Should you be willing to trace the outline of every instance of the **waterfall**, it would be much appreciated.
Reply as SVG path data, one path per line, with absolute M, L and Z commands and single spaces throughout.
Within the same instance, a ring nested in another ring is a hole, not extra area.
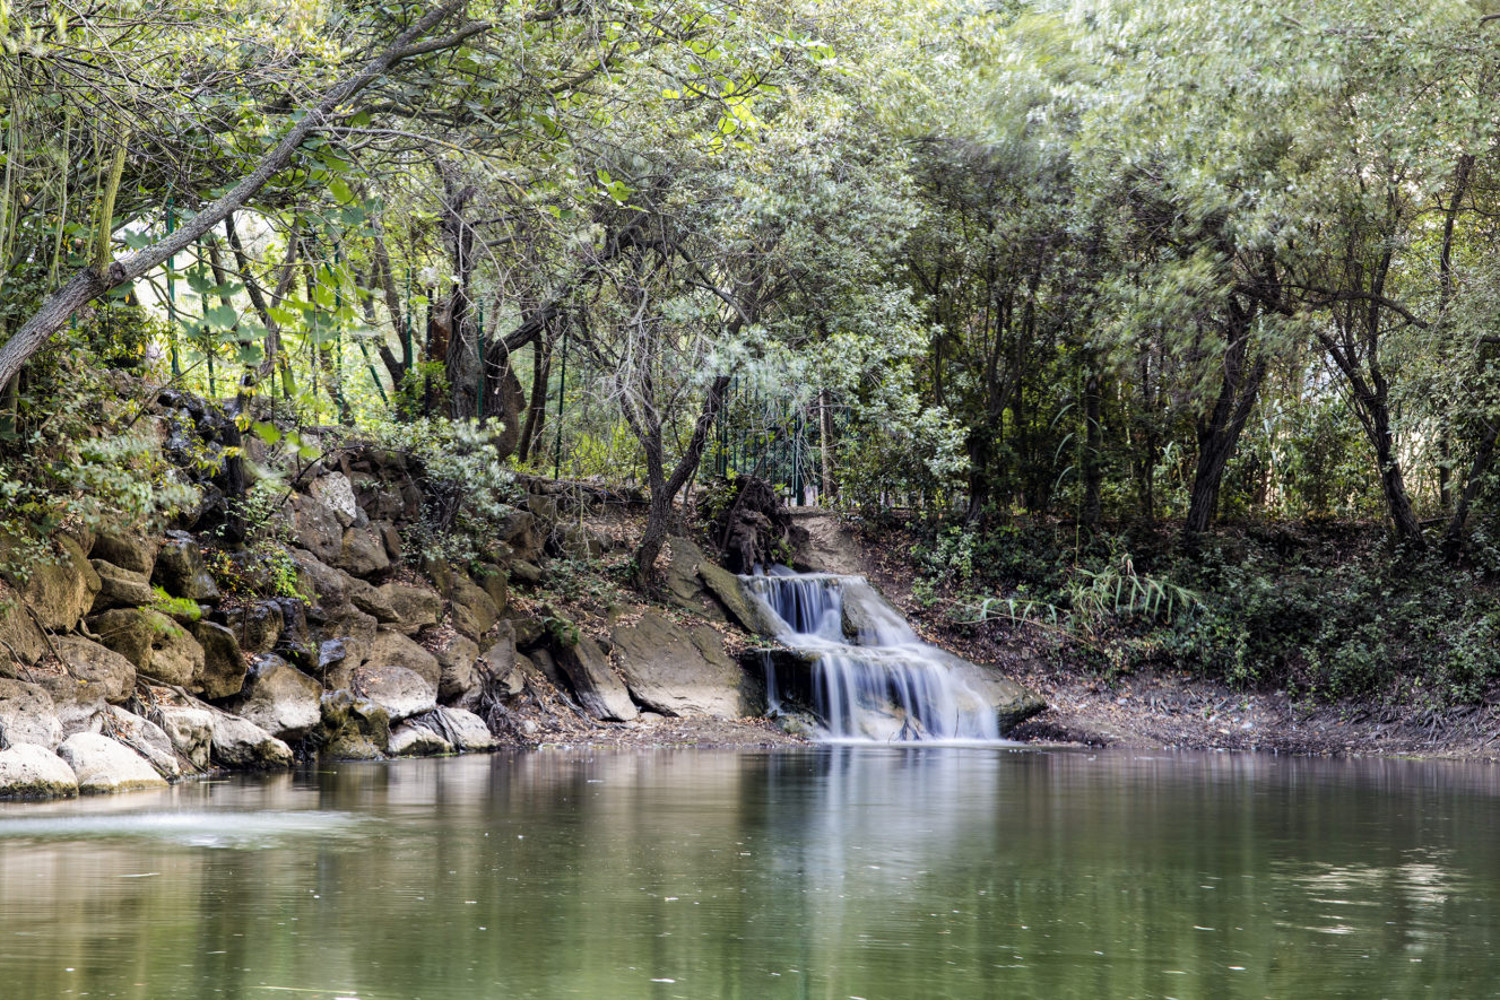
M 796 572 L 775 566 L 769 575 L 741 576 L 745 592 L 764 604 L 779 625 L 776 637 L 808 663 L 810 676 L 802 682 L 802 696 L 817 717 L 822 739 L 834 741 L 996 741 L 1001 738 L 995 708 L 971 682 L 978 668 L 920 640 L 902 616 L 862 577 Z M 765 656 L 768 705 L 774 714 L 794 697 L 795 680 L 777 671 L 773 657 Z

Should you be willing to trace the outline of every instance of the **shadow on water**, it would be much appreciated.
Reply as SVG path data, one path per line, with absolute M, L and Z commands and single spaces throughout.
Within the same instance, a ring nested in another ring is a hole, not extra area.
M 1494 767 L 1389 761 L 1315 761 L 1251 755 L 1187 755 L 839 746 L 776 754 L 551 752 L 332 767 L 280 779 L 180 787 L 160 796 L 0 809 L 0 957 L 14 996 L 105 995 L 134 998 L 299 996 L 463 1000 L 524 997 L 713 998 L 1338 997 L 1497 996 L 1491 951 L 1500 929 L 1500 846 L 1492 835 L 1500 816 Z

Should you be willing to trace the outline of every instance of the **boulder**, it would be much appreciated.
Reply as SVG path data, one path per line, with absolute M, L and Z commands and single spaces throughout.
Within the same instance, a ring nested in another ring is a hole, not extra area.
M 357 577 L 363 577 L 390 568 L 390 559 L 381 536 L 375 527 L 368 524 L 352 526 L 344 530 L 339 554 L 331 563 Z
M 265 600 L 221 611 L 222 623 L 233 633 L 240 651 L 251 653 L 268 653 L 274 648 L 283 629 L 283 621 L 280 602 L 272 600 Z
M 472 712 L 459 708 L 445 707 L 439 709 L 446 723 L 445 736 L 456 749 L 465 752 L 475 752 L 491 750 L 499 745 L 482 718 Z
M 499 609 L 488 593 L 465 576 L 459 575 L 455 578 L 451 601 L 454 627 L 461 633 L 476 640 L 491 630 L 499 619 Z
M 16 743 L 0 752 L 0 798 L 17 799 L 77 797 L 79 790 L 77 778 L 71 766 L 49 748 L 29 743 Z
M 384 709 L 392 722 L 429 711 L 436 707 L 436 684 L 411 670 L 398 666 L 365 665 L 353 670 L 349 680 L 349 688 L 359 699 L 371 702 Z
M 699 576 L 713 594 L 728 611 L 732 619 L 743 628 L 757 634 L 774 637 L 781 627 L 772 613 L 759 602 L 746 594 L 739 578 L 725 569 L 705 560 L 698 567 Z
M 390 718 L 385 709 L 371 702 L 359 699 L 351 691 L 342 690 L 324 693 L 321 701 L 322 725 L 326 737 L 319 756 L 330 759 L 364 760 L 381 758 L 390 738 Z
M 437 658 L 423 647 L 404 635 L 387 627 L 377 633 L 364 656 L 361 665 L 378 667 L 393 666 L 405 668 L 417 674 L 436 690 L 441 682 L 442 670 Z
M 78 731 L 104 703 L 123 703 L 133 693 L 136 680 L 136 669 L 130 661 L 99 644 L 80 636 L 66 635 L 54 638 L 54 644 L 67 670 L 36 672 L 36 682 L 50 693 L 65 733 Z
M 504 612 L 508 603 L 508 574 L 503 568 L 494 564 L 481 564 L 476 575 L 476 582 L 488 594 L 500 613 Z
M 176 622 L 154 612 L 146 612 L 160 620 L 151 637 L 151 651 L 148 664 L 137 668 L 142 675 L 197 692 L 201 687 L 206 658 L 204 649 L 188 630 Z
M 55 709 L 51 695 L 41 685 L 0 677 L 0 745 L 32 744 L 52 750 L 64 739 L 63 727 Z
M 161 728 L 167 736 L 176 752 L 189 761 L 199 770 L 206 770 L 210 764 L 216 718 L 214 713 L 208 709 L 176 706 L 164 706 L 158 710 L 161 718 Z
M 309 491 L 312 497 L 332 510 L 341 527 L 347 527 L 354 524 L 361 514 L 350 479 L 339 472 L 331 472 L 314 479 L 309 486 Z
M 92 616 L 87 622 L 89 629 L 103 645 L 127 659 L 139 670 L 149 670 L 155 641 L 158 633 L 180 627 L 170 619 L 154 610 L 135 608 L 115 608 Z
M 450 743 L 428 728 L 404 723 L 392 729 L 386 750 L 392 756 L 431 756 L 453 753 L 453 748 Z
M 743 690 L 746 678 L 739 666 L 724 652 L 721 636 L 707 625 L 689 629 L 675 624 L 653 612 L 646 612 L 635 625 L 615 628 L 612 633 L 619 663 L 631 696 L 642 706 L 668 716 L 704 715 L 719 718 L 736 718 L 750 713 L 750 708 Z
M 719 620 L 724 619 L 724 613 L 706 591 L 699 573 L 700 566 L 710 562 L 699 547 L 687 538 L 672 536 L 667 539 L 666 587 L 668 596 L 673 603 L 688 610 Z
M 471 639 L 456 632 L 441 639 L 434 653 L 440 668 L 440 676 L 438 686 L 438 698 L 444 703 L 450 703 L 461 698 L 474 688 L 476 683 L 475 667 L 480 655 L 479 645 Z
M 442 615 L 442 596 L 430 588 L 392 582 L 375 588 L 367 584 L 351 586 L 351 600 L 357 608 L 375 617 L 380 623 L 393 625 L 403 632 L 413 632 L 425 626 L 438 623 Z
M 385 547 L 386 553 L 392 564 L 399 564 L 405 557 L 405 547 L 400 533 L 394 524 L 387 522 L 377 522 L 375 526 Z
M 196 685 L 199 692 L 207 699 L 218 699 L 232 696 L 242 691 L 247 671 L 245 659 L 234 633 L 224 626 L 206 621 L 199 621 L 190 626 L 190 630 L 204 654 L 203 668 Z
M 110 705 L 93 718 L 89 731 L 101 733 L 126 746 L 148 761 L 158 774 L 168 779 L 180 776 L 181 770 L 172 741 L 164 730 L 151 721 L 117 706 Z
M 582 708 L 599 719 L 630 722 L 639 713 L 625 685 L 611 668 L 608 657 L 595 641 L 583 634 L 575 644 L 556 649 L 556 662 L 575 694 Z
M 509 573 L 511 579 L 523 585 L 532 586 L 540 584 L 545 578 L 545 573 L 539 566 L 527 560 L 517 559 L 510 564 Z
M 481 671 L 488 676 L 487 683 L 500 694 L 510 696 L 520 694 L 524 689 L 525 681 L 524 658 L 517 653 L 513 633 L 507 621 L 502 626 L 498 639 L 490 645 L 475 665 L 477 671 Z M 473 693 L 478 694 L 481 686 L 477 683 Z
M 152 574 L 152 583 L 162 587 L 171 595 L 205 603 L 217 603 L 220 596 L 217 585 L 203 558 L 201 549 L 193 537 L 184 532 L 173 531 L 168 533 L 160 548 Z
M 149 578 L 146 574 L 127 570 L 101 559 L 93 559 L 89 562 L 97 574 L 101 585 L 93 600 L 90 611 L 96 614 L 109 608 L 134 607 L 151 604 L 154 598 Z
M 80 732 L 67 738 L 58 749 L 58 755 L 70 765 L 77 779 L 79 791 L 86 794 L 112 793 L 166 787 L 166 782 L 145 758 L 123 744 L 98 733 Z
M 530 511 L 517 509 L 497 525 L 497 537 L 506 544 L 517 560 L 535 562 L 542 554 L 545 538 L 538 520 Z
M 30 607 L 42 627 L 54 631 L 71 631 L 90 608 L 101 586 L 99 576 L 84 554 L 77 541 L 67 536 L 59 536 L 56 541 L 55 560 L 46 560 L 32 564 L 28 578 L 19 587 L 21 597 Z
M 15 591 L 0 582 L 0 647 L 3 651 L 0 656 L 11 656 L 27 665 L 34 664 L 50 653 L 45 637 Z
M 90 551 L 92 557 L 106 561 L 124 570 L 149 577 L 152 573 L 160 543 L 159 539 L 144 537 L 140 535 L 105 531 L 98 534 Z
M 291 501 L 291 522 L 292 533 L 297 545 L 320 561 L 330 563 L 337 560 L 342 548 L 343 527 L 336 513 L 328 505 L 309 495 L 294 492 Z
M 291 766 L 295 760 L 289 746 L 260 727 L 240 717 L 226 713 L 215 713 L 211 759 L 222 766 L 234 768 L 279 768 Z
M 256 657 L 245 677 L 243 690 L 227 707 L 231 711 L 281 740 L 292 742 L 304 738 L 321 720 L 322 685 L 274 654 L 263 654 Z

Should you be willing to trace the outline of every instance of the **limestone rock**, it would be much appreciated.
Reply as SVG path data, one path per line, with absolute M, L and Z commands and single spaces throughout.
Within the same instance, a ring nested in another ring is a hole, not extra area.
M 584 710 L 600 719 L 620 721 L 629 721 L 637 717 L 638 711 L 625 686 L 612 670 L 607 656 L 595 641 L 584 634 L 576 644 L 557 649 L 556 662 Z
M 504 612 L 508 603 L 508 573 L 496 564 L 482 564 L 476 575 L 476 581 L 483 590 L 488 594 L 500 613 Z
M 762 635 L 775 636 L 779 626 L 770 612 L 746 595 L 739 579 L 736 575 L 708 561 L 704 561 L 698 568 L 699 575 L 710 590 L 726 608 L 734 621 L 747 630 Z
M 746 677 L 737 664 L 724 653 L 721 637 L 707 625 L 688 630 L 652 612 L 646 612 L 634 626 L 615 628 L 612 633 L 622 671 L 631 694 L 640 705 L 668 716 L 706 715 L 721 718 L 736 718 L 750 713 L 743 690 Z
M 275 647 L 283 628 L 283 620 L 280 603 L 271 599 L 222 611 L 222 622 L 234 636 L 240 650 L 253 654 L 270 652 Z
M 26 665 L 34 664 L 49 654 L 46 638 L 24 606 L 20 596 L 0 583 L 0 643 L 5 655 L 12 653 Z
M 434 652 L 440 667 L 440 676 L 438 686 L 438 695 L 440 702 L 449 703 L 464 697 L 476 684 L 475 667 L 480 655 L 479 646 L 471 638 L 455 633 L 443 639 Z
M 440 684 L 442 671 L 438 660 L 423 647 L 399 632 L 388 629 L 383 629 L 378 632 L 364 657 L 362 665 L 380 667 L 391 666 L 402 667 L 417 674 L 436 690 Z
M 699 546 L 687 538 L 672 535 L 666 542 L 667 555 L 666 580 L 667 593 L 673 603 L 686 609 L 720 620 L 724 617 L 723 613 L 705 590 L 699 574 L 700 566 L 709 562 Z
M 498 742 L 491 733 L 484 720 L 472 712 L 460 708 L 444 707 L 438 709 L 436 714 L 442 717 L 442 728 L 439 730 L 455 749 L 466 752 L 475 752 L 491 750 L 498 746 Z
M 160 542 L 155 538 L 148 539 L 140 535 L 105 531 L 97 535 L 90 551 L 92 557 L 106 561 L 124 570 L 150 577 L 154 567 Z
M 178 627 L 169 619 L 154 610 L 134 608 L 116 608 L 95 615 L 88 620 L 89 630 L 98 637 L 100 643 L 129 660 L 138 670 L 150 668 L 154 640 L 158 631 Z
M 291 766 L 294 760 L 290 747 L 257 725 L 232 714 L 215 714 L 211 759 L 222 766 L 238 768 L 279 768 Z
M 336 561 L 342 549 L 343 526 L 334 510 L 316 498 L 305 494 L 294 493 L 291 499 L 292 521 L 292 531 L 298 545 L 323 563 Z
M 332 472 L 314 479 L 308 488 L 312 496 L 333 511 L 341 527 L 347 527 L 354 524 L 361 512 L 356 500 L 352 484 L 348 478 L 339 472 Z
M 283 741 L 299 741 L 319 724 L 322 718 L 320 706 L 323 690 L 319 683 L 274 654 L 265 654 L 257 657 L 246 676 L 242 692 L 228 706 L 231 711 Z
M 91 559 L 90 563 L 99 577 L 101 586 L 92 603 L 90 611 L 96 613 L 110 608 L 125 607 L 137 607 L 150 604 L 154 597 L 149 578 L 146 574 L 129 571 L 101 559 Z
M 206 770 L 210 763 L 216 721 L 215 714 L 207 709 L 173 706 L 164 706 L 159 710 L 162 721 L 162 728 L 175 750 L 200 770 Z
M 52 750 L 64 739 L 63 726 L 56 712 L 51 695 L 41 685 L 0 677 L 0 737 L 1 745 L 33 744 Z
M 160 620 L 159 626 L 151 636 L 152 647 L 148 665 L 136 668 L 142 675 L 195 691 L 200 688 L 205 666 L 205 652 L 201 645 L 185 627 L 154 612 L 146 612 Z
M 42 627 L 54 631 L 71 631 L 90 608 L 101 586 L 99 576 L 85 556 L 77 541 L 66 536 L 59 536 L 56 542 L 56 561 L 44 561 L 30 567 L 30 576 L 19 588 L 21 596 L 34 612 Z
M 169 532 L 158 553 L 152 576 L 153 583 L 162 587 L 171 595 L 205 603 L 217 603 L 220 596 L 216 582 L 208 570 L 197 542 L 187 532 Z
M 347 690 L 324 693 L 321 701 L 322 723 L 326 738 L 319 756 L 331 759 L 360 760 L 381 758 L 390 739 L 390 719 L 387 710 L 369 701 L 360 699 Z
M 463 575 L 455 578 L 451 601 L 454 626 L 458 631 L 472 639 L 478 639 L 493 628 L 499 618 L 499 611 L 489 594 Z
M 498 527 L 498 536 L 509 548 L 517 560 L 535 562 L 542 554 L 545 537 L 541 530 L 539 521 L 530 511 L 516 510 L 505 519 Z
M 538 565 L 526 560 L 518 559 L 510 564 L 510 577 L 518 583 L 528 586 L 534 586 L 541 583 L 545 578 L 545 573 Z
M 424 677 L 404 667 L 366 665 L 353 670 L 348 688 L 360 699 L 369 701 L 386 710 L 390 719 L 395 722 L 436 708 L 436 685 Z
M 180 776 L 181 770 L 172 741 L 164 730 L 151 721 L 117 706 L 110 705 L 92 720 L 90 731 L 101 733 L 121 743 L 145 759 L 159 775 L 169 779 Z
M 356 584 L 351 586 L 350 595 L 352 603 L 362 611 L 375 617 L 380 623 L 393 625 L 405 632 L 413 632 L 425 626 L 435 624 L 442 618 L 442 598 L 437 592 L 429 588 L 392 582 L 378 587 Z
M 119 742 L 97 733 L 79 732 L 67 738 L 58 749 L 58 755 L 70 765 L 76 776 L 80 792 L 87 794 L 112 793 L 166 787 L 166 782 L 145 758 Z
M 454 748 L 448 741 L 426 727 L 403 723 L 392 730 L 387 749 L 390 756 L 431 756 L 452 753 Z
M 67 672 L 37 674 L 37 683 L 49 691 L 66 733 L 81 719 L 91 715 L 106 702 L 122 703 L 134 692 L 137 671 L 130 661 L 99 644 L 80 636 L 64 635 L 53 639 L 59 655 L 67 666 Z
M 224 626 L 200 620 L 191 626 L 190 631 L 204 652 L 204 664 L 196 687 L 206 699 L 217 699 L 232 696 L 241 692 L 246 677 L 247 665 L 234 633 Z
M 49 748 L 29 743 L 16 743 L 0 752 L 0 798 L 23 799 L 75 797 L 79 792 L 77 779 L 71 766 Z
M 363 577 L 387 569 L 390 565 L 390 559 L 381 536 L 376 528 L 368 524 L 352 526 L 344 530 L 339 555 L 332 561 L 334 565 L 357 577 Z

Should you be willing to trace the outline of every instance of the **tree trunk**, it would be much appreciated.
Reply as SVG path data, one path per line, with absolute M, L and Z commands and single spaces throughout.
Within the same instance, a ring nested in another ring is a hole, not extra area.
M 532 344 L 533 356 L 532 391 L 517 451 L 517 461 L 525 463 L 539 446 L 544 433 L 550 373 L 551 356 L 546 338 L 538 337 Z
M 167 238 L 101 267 L 91 266 L 80 270 L 60 289 L 48 297 L 26 323 L 0 347 L 0 384 L 8 383 L 24 363 L 82 307 L 117 286 L 141 277 L 184 250 L 235 211 L 287 165 L 298 148 L 312 134 L 338 117 L 337 111 L 363 89 L 387 74 L 403 58 L 438 50 L 446 39 L 417 44 L 418 40 L 465 5 L 464 0 L 449 0 L 430 9 L 378 56 L 366 63 L 362 71 L 328 89 L 249 174 Z M 476 32 L 462 28 L 449 37 L 454 45 Z
M 1227 333 L 1229 341 L 1224 356 L 1220 391 L 1212 412 L 1197 422 L 1198 456 L 1185 530 L 1189 535 L 1206 531 L 1215 517 L 1224 472 L 1236 449 L 1244 427 L 1252 411 L 1267 370 L 1267 357 L 1258 356 L 1248 372 L 1244 370 L 1257 306 L 1243 307 L 1231 299 Z

